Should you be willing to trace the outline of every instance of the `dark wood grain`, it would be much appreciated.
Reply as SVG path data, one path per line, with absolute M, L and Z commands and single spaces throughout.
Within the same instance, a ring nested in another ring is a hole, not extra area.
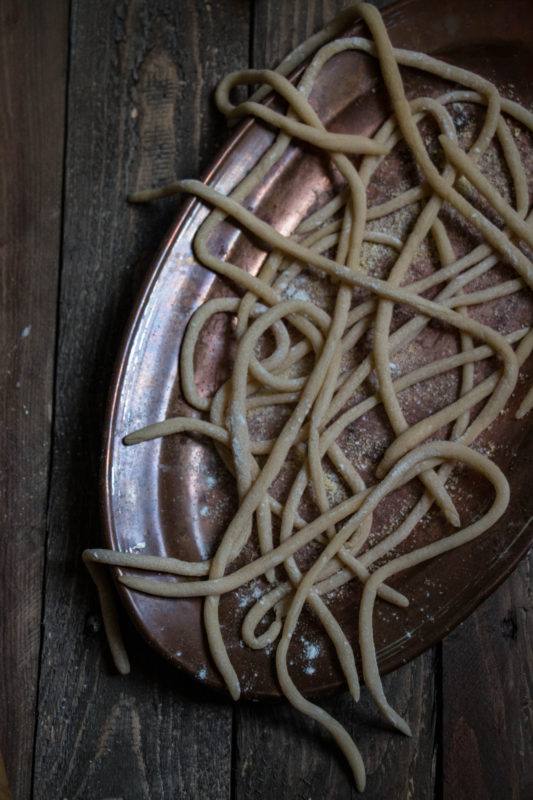
M 275 68 L 279 62 L 303 41 L 322 28 L 347 6 L 340 0 L 295 0 L 291 7 L 291 13 L 287 14 L 282 0 L 260 0 L 254 4 L 254 27 L 252 37 L 251 59 L 253 68 Z M 275 36 L 269 35 L 273 30 L 277 31 Z
M 519 566 L 513 575 L 479 609 L 479 610 L 443 641 L 443 668 L 444 800 L 461 800 L 474 797 L 480 800 L 496 800 L 503 797 L 512 800 L 526 800 L 533 797 L 533 561 L 531 554 Z
M 72 3 L 62 276 L 59 309 L 55 429 L 50 500 L 47 587 L 44 611 L 44 640 L 34 781 L 35 798 L 121 796 L 129 785 L 128 798 L 225 797 L 229 795 L 232 710 L 229 704 L 191 700 L 191 689 L 130 631 L 129 642 L 134 670 L 129 678 L 118 677 L 110 664 L 100 626 L 96 596 L 79 560 L 84 547 L 100 543 L 97 490 L 103 419 L 113 363 L 131 306 L 144 273 L 177 209 L 176 200 L 143 209 L 127 206 L 126 197 L 131 190 L 199 173 L 220 142 L 213 130 L 221 131 L 215 115 L 209 112 L 211 91 L 219 74 L 248 58 L 248 8 L 242 2 L 124 2 L 97 1 Z M 222 45 L 241 41 L 243 49 Z
M 381 800 L 386 797 L 407 798 L 411 787 L 416 787 L 416 800 L 434 798 L 436 764 L 435 741 L 436 713 L 435 682 L 435 667 L 431 651 L 383 680 L 385 691 L 399 712 L 406 716 L 413 729 L 413 738 L 407 738 L 393 731 L 382 720 L 367 692 L 363 689 L 361 700 L 357 705 L 346 692 L 318 703 L 344 725 L 357 744 L 365 761 L 367 784 L 364 795 L 365 800 Z M 321 728 L 284 704 L 271 708 L 248 704 L 238 706 L 236 793 L 237 800 L 252 796 L 256 790 L 259 797 L 289 800 L 296 798 L 319 798 L 323 800 L 343 800 L 360 797 L 355 788 L 352 775 L 340 751 Z
M 254 11 L 251 53 L 252 67 L 257 68 L 275 68 L 283 58 L 306 39 L 321 29 L 330 22 L 342 11 L 351 4 L 338 0 L 294 0 L 290 8 L 290 13 L 287 13 L 287 4 L 282 0 L 258 0 L 254 4 Z M 382 9 L 391 4 L 391 0 L 376 0 L 373 4 Z M 275 31 L 274 37 L 271 31 Z
M 43 571 L 46 529 L 46 496 L 48 483 L 53 384 L 56 307 L 60 238 L 64 111 L 66 84 L 68 2 L 61 0 L 49 2 L 6 2 L 0 5 L 0 349 L 3 358 L 0 373 L 0 482 L 1 500 L 0 529 L 0 747 L 15 798 L 28 798 L 30 791 L 40 638 Z

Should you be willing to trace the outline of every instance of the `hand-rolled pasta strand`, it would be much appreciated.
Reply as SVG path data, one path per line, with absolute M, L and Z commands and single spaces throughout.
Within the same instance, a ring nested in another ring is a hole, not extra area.
M 311 110 L 308 104 L 304 102 L 303 95 L 285 78 L 270 70 L 248 70 L 229 74 L 221 81 L 216 90 L 215 97 L 218 108 L 231 121 L 251 114 L 278 128 L 287 134 L 334 153 L 379 155 L 388 153 L 387 147 L 365 136 L 350 134 L 337 134 L 324 131 L 318 116 L 313 115 L 317 128 L 308 123 L 301 123 L 284 114 L 279 113 L 252 100 L 246 101 L 235 107 L 229 100 L 229 93 L 236 85 L 248 85 L 260 83 L 269 85 L 288 102 L 296 114 L 302 117 L 307 116 Z
M 480 519 L 448 537 L 432 543 L 399 557 L 377 569 L 365 585 L 359 613 L 360 622 L 359 631 L 365 683 L 382 714 L 397 727 L 404 729 L 405 724 L 387 702 L 383 692 L 374 650 L 371 617 L 376 594 L 376 587 L 384 580 L 397 573 L 415 566 L 468 542 L 479 536 L 498 520 L 504 512 L 509 502 L 509 485 L 501 470 L 492 462 L 470 448 L 451 442 L 434 443 L 431 449 L 432 454 L 442 454 L 463 462 L 478 470 L 493 484 L 495 497 L 489 511 Z

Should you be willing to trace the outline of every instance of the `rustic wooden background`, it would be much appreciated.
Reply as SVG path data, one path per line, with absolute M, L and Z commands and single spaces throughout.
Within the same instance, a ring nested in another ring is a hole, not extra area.
M 0 397 L 0 749 L 15 800 L 208 798 L 344 799 L 356 797 L 349 772 L 336 750 L 313 725 L 286 706 L 235 705 L 203 692 L 153 654 L 124 619 L 129 649 L 135 654 L 131 676 L 116 676 L 103 638 L 97 600 L 80 560 L 81 549 L 99 542 L 97 479 L 101 454 L 101 428 L 112 366 L 130 308 L 155 251 L 176 213 L 178 200 L 161 201 L 145 208 L 127 206 L 126 195 L 133 190 L 200 173 L 226 138 L 226 126 L 212 107 L 212 89 L 226 71 L 247 66 L 271 65 L 345 5 L 343 0 L 1 0 L 0 5 L 0 330 L 1 342 Z M 533 797 L 533 585 L 531 556 L 483 606 L 442 644 L 386 679 L 387 692 L 400 712 L 407 711 L 415 735 L 409 740 L 388 732 L 367 700 L 355 709 L 343 694 L 325 702 L 359 740 L 369 770 L 366 799 L 529 800 Z

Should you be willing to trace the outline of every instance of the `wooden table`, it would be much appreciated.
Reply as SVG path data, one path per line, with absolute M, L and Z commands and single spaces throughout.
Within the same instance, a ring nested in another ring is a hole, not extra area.
M 176 212 L 179 201 L 163 201 L 138 209 L 125 203 L 129 191 L 166 182 L 173 177 L 198 176 L 227 137 L 225 125 L 213 109 L 212 90 L 223 73 L 247 65 L 270 65 L 344 6 L 343 0 L 254 0 L 4 0 L 0 5 L 0 158 L 1 374 L 0 705 L 0 747 L 14 799 L 40 799 L 237 798 L 355 798 L 347 765 L 326 737 L 287 705 L 237 704 L 207 694 L 153 654 L 124 618 L 128 648 L 134 656 L 131 676 L 116 675 L 103 638 L 97 598 L 80 559 L 81 550 L 100 541 L 97 480 L 101 456 L 101 431 L 112 366 L 132 304 L 155 251 Z M 526 800 L 533 798 L 533 581 L 531 556 L 472 617 L 438 646 L 384 680 L 390 699 L 412 724 L 413 739 L 391 734 L 366 698 L 355 708 L 343 693 L 324 702 L 359 741 L 368 769 L 367 800 L 416 798 Z

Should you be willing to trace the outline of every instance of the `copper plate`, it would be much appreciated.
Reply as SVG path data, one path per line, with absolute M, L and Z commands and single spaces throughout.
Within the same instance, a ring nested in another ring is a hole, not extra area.
M 208 557 L 235 504 L 232 489 L 214 452 L 200 439 L 178 437 L 127 448 L 121 442 L 128 431 L 175 414 L 189 413 L 179 393 L 178 358 L 181 336 L 192 311 L 214 293 L 226 291 L 222 283 L 195 262 L 190 242 L 206 212 L 198 202 L 187 203 L 156 258 L 134 312 L 118 362 L 108 415 L 102 488 L 106 545 L 114 549 L 195 559 Z M 508 413 L 492 427 L 490 443 L 512 486 L 512 502 L 502 521 L 479 540 L 398 577 L 394 585 L 410 598 L 410 607 L 403 612 L 379 603 L 375 615 L 375 635 L 381 672 L 393 670 L 441 639 L 473 610 L 510 572 L 530 544 L 533 495 L 529 487 L 532 468 L 531 430 Z M 384 15 L 394 45 L 421 50 L 470 69 L 495 81 L 503 93 L 531 107 L 533 58 L 528 37 L 533 25 L 533 5 L 527 0 L 511 3 L 455 0 L 439 4 L 414 0 L 389 6 Z M 120 589 L 122 600 L 144 637 L 166 658 L 214 688 L 223 686 L 210 660 L 203 631 L 201 601 L 160 599 Z M 325 70 L 312 100 L 323 118 L 337 130 L 371 131 L 389 113 L 377 71 L 369 58 L 351 53 L 334 58 Z M 305 214 L 314 192 L 326 191 L 330 177 L 321 159 L 295 146 L 252 198 L 259 213 L 283 231 Z M 273 651 L 251 651 L 240 643 L 238 624 L 260 586 L 250 586 L 233 599 L 223 601 L 224 635 L 246 697 L 266 699 L 279 696 L 273 669 Z M 335 659 L 311 616 L 305 618 L 288 654 L 301 690 L 315 696 L 343 685 Z M 258 123 L 247 123 L 237 132 L 205 178 L 226 194 L 271 142 L 273 133 Z M 199 371 L 206 387 L 224 378 L 231 332 L 222 325 L 209 330 L 208 355 Z M 254 271 L 262 253 L 229 224 L 218 236 L 217 251 L 239 253 L 247 268 Z M 346 630 L 356 631 L 358 598 L 348 590 L 333 600 L 333 609 Z M 485 489 L 473 480 L 464 492 L 463 508 L 479 505 Z M 415 75 L 411 81 L 426 93 L 437 93 L 437 84 Z M 429 528 L 419 536 L 436 534 Z

